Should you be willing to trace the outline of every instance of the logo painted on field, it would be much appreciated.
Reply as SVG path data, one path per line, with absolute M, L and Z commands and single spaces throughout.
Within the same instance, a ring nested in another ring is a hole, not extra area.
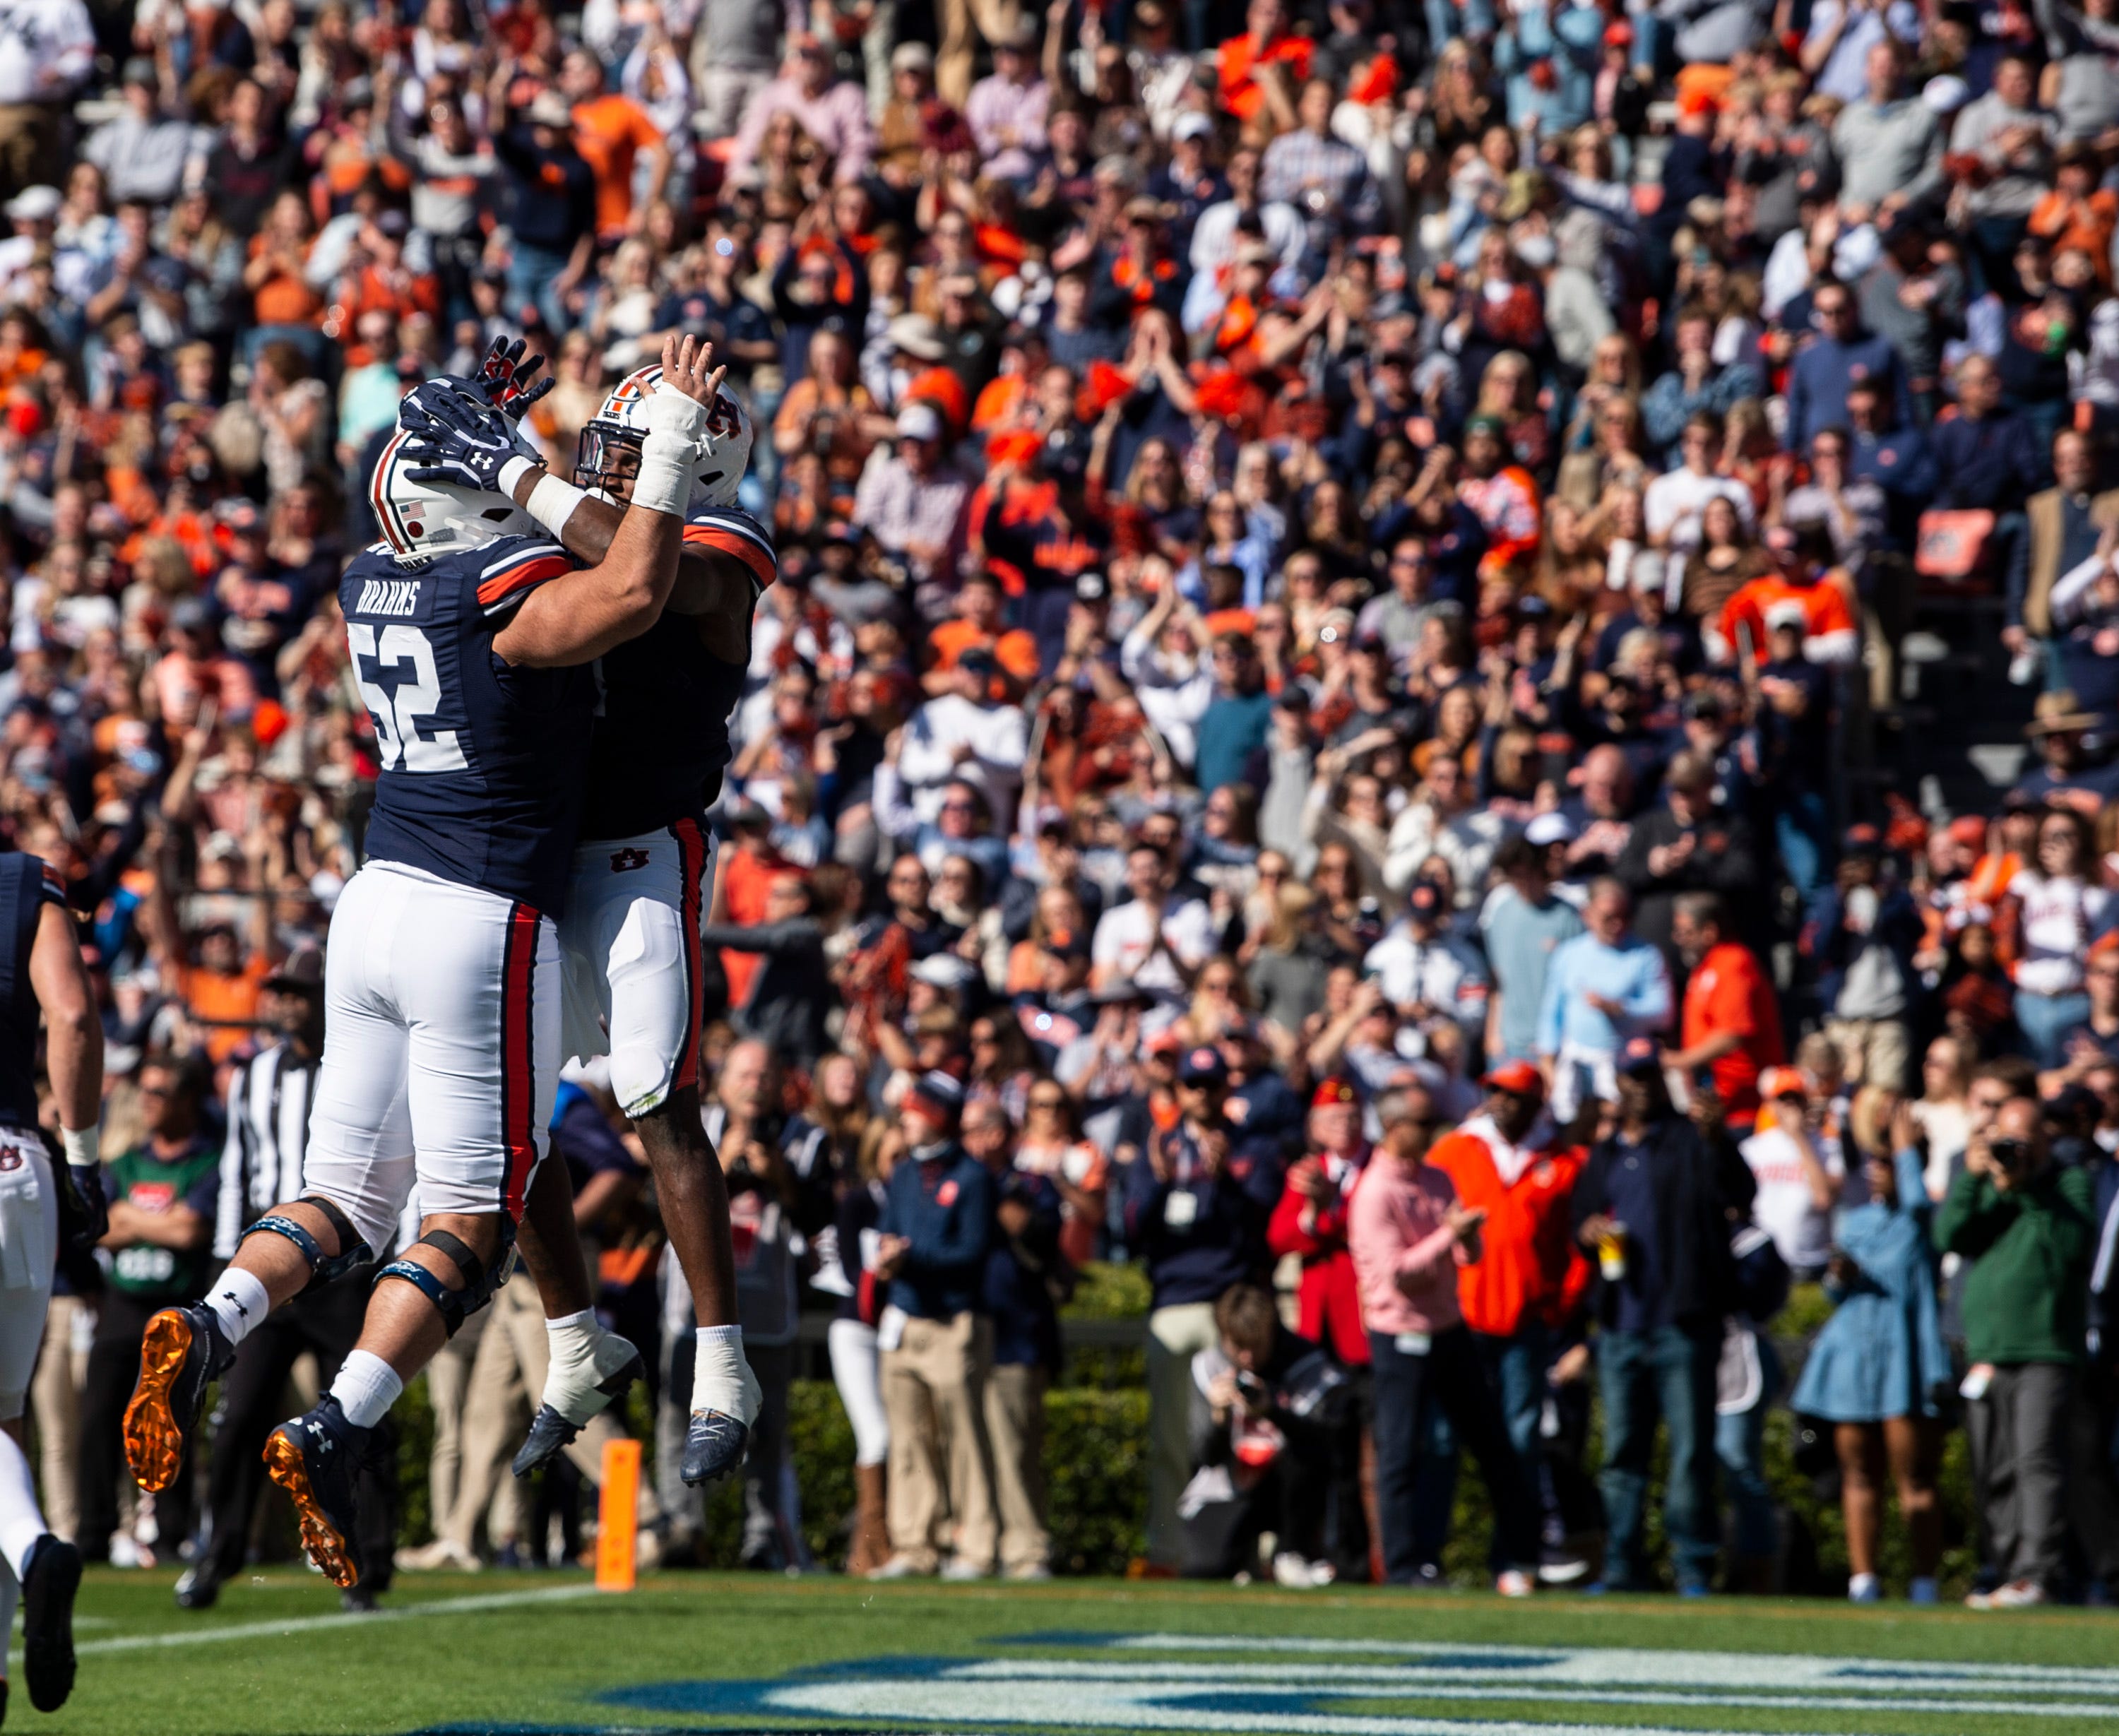
M 1846 1729 L 1848 1711 L 1876 1731 L 1930 1729 L 1936 1715 L 1990 1715 L 2019 1720 L 2112 1720 L 2119 1704 L 2119 1669 L 1995 1664 L 1801 1655 L 1306 1638 L 1058 1632 L 996 1638 L 1005 1658 L 893 1657 L 819 1666 L 772 1680 L 677 1680 L 613 1691 L 601 1703 L 634 1712 L 731 1720 L 803 1720 L 838 1735 L 885 1721 L 949 1731 L 1053 1729 L 1301 1733 L 1313 1736 L 1748 1736 L 1796 1721 L 1811 1736 Z

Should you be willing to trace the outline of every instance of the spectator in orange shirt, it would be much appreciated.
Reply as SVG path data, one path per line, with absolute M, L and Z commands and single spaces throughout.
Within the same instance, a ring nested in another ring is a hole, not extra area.
M 404 261 L 404 243 L 410 229 L 409 218 L 402 210 L 390 208 L 381 211 L 363 227 L 339 285 L 336 299 L 342 310 L 338 329 L 342 335 L 357 330 L 362 315 L 379 310 L 401 319 L 416 312 L 438 319 L 442 311 L 441 286 L 436 275 L 411 271 Z
M 306 266 L 314 243 L 313 227 L 307 205 L 298 192 L 288 189 L 276 199 L 264 227 L 252 240 L 243 282 L 253 298 L 254 315 L 259 329 L 250 336 L 253 350 L 276 338 L 298 336 L 302 342 L 310 342 L 324 308 L 322 300 L 306 279 Z
M 1721 897 L 1712 892 L 1689 892 L 1678 897 L 1673 914 L 1672 940 L 1689 970 L 1681 1013 L 1681 1049 L 1665 1051 L 1664 1065 L 1690 1075 L 1710 1068 L 1714 1088 L 1726 1106 L 1727 1124 L 1735 1132 L 1747 1132 L 1760 1109 L 1759 1082 L 1763 1069 L 1784 1062 L 1786 1052 L 1774 988 L 1755 956 L 1740 942 L 1729 937 L 1728 912 Z
M 866 386 L 855 376 L 855 350 L 840 331 L 819 327 L 808 343 L 809 373 L 788 387 L 773 420 L 772 445 L 783 461 L 791 461 L 806 451 L 817 452 L 828 474 L 842 485 L 850 510 L 853 488 L 876 444 L 895 433 L 892 419 L 881 412 Z
M 2050 241 L 2055 254 L 2074 248 L 2086 252 L 2100 281 L 2108 285 L 2112 279 L 2111 253 L 2115 229 L 2119 229 L 2119 193 L 2098 187 L 2100 164 L 2097 147 L 2086 140 L 2073 140 L 2061 145 L 2056 154 L 2056 186 L 2040 198 L 2029 218 L 2029 233 Z
M 1026 631 L 1006 628 L 1002 623 L 1003 594 L 998 580 L 982 570 L 966 577 L 957 594 L 957 615 L 936 626 L 928 637 L 935 659 L 921 682 L 929 694 L 953 690 L 949 675 L 966 652 L 976 649 L 986 650 L 1014 683 L 1025 689 L 1039 673 L 1039 658 L 1036 640 Z
M 1588 1266 L 1572 1244 L 1570 1199 L 1585 1154 L 1533 1139 L 1546 1101 L 1542 1074 L 1528 1061 L 1502 1062 L 1485 1076 L 1487 1095 L 1482 1111 L 1435 1142 L 1427 1160 L 1449 1177 L 1463 1209 L 1483 1213 L 1481 1260 L 1458 1270 L 1459 1305 L 1500 1405 L 1509 1440 L 1529 1488 L 1540 1489 L 1546 1507 L 1542 1576 L 1557 1583 L 1580 1576 L 1588 1564 L 1558 1549 L 1567 1527 L 1540 1479 L 1541 1423 L 1556 1345 L 1554 1333 L 1571 1315 L 1588 1286 Z
M 566 57 L 560 74 L 560 88 L 573 105 L 574 146 L 589 165 L 596 184 L 596 228 L 600 239 L 608 241 L 641 231 L 647 211 L 662 198 L 670 175 L 671 150 L 646 110 L 628 96 L 605 90 L 603 68 L 592 54 L 578 48 Z M 647 183 L 637 205 L 634 197 L 635 164 L 644 157 L 648 165 Z
M 1805 661 L 1829 667 L 1851 667 L 1860 650 L 1859 634 L 1843 576 L 1826 567 L 1831 545 L 1821 523 L 1789 527 L 1775 535 L 1787 539 L 1779 569 L 1749 581 L 1728 598 L 1716 623 L 1704 636 L 1711 658 L 1725 664 L 1736 660 L 1743 627 L 1760 663 L 1767 662 L 1769 629 L 1787 624 L 1801 631 L 1801 654 Z
M 184 931 L 171 890 L 179 879 L 178 864 L 166 840 L 141 916 L 148 947 L 165 983 L 174 986 L 190 1019 L 202 1027 L 202 1045 L 217 1065 L 253 1036 L 263 984 L 274 969 L 271 901 L 248 887 L 248 937 L 239 937 L 234 919 L 216 903 L 197 927 L 195 947 Z M 222 845 L 227 856 L 240 859 L 240 848 L 220 834 L 202 854 L 199 875 L 202 888 L 209 878 L 209 858 L 219 863 L 213 843 Z M 187 756 L 194 758 L 202 743 L 196 730 L 187 743 Z
M 1289 13 L 1283 0 L 1251 0 L 1246 12 L 1247 33 L 1223 43 L 1219 50 L 1220 95 L 1223 107 L 1245 123 L 1265 121 L 1273 133 L 1292 132 L 1297 125 L 1295 94 L 1309 75 L 1313 50 L 1310 39 L 1289 34 Z
M 247 718 L 257 704 L 256 682 L 245 664 L 223 652 L 213 637 L 211 607 L 202 599 L 192 596 L 179 599 L 170 610 L 168 636 L 169 649 L 155 666 L 153 678 L 162 715 L 168 725 L 189 727 L 198 716 L 202 704 L 210 699 L 219 717 Z
M 742 799 L 735 803 L 732 820 L 734 847 L 720 854 L 712 908 L 712 923 L 748 926 L 766 921 L 772 882 L 791 868 L 769 843 L 771 817 L 754 802 Z M 759 954 L 723 949 L 721 956 L 727 983 L 727 1005 L 735 1008 L 746 1004 L 753 978 L 764 961 Z

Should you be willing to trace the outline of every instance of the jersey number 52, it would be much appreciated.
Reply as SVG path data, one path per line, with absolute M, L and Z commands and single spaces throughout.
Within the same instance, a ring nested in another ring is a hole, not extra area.
M 443 705 L 443 693 L 432 646 L 422 629 L 394 623 L 378 631 L 369 623 L 355 622 L 346 624 L 357 686 L 375 725 L 383 769 L 416 772 L 448 772 L 468 769 L 456 730 L 439 729 L 429 736 L 420 734 L 420 721 L 432 718 Z M 410 678 L 400 674 L 396 682 L 394 696 L 371 676 L 370 664 L 376 665 L 374 674 L 410 664 Z

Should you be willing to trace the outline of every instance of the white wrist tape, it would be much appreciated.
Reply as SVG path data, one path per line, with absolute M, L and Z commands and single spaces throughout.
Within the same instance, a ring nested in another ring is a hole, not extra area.
M 556 536 L 561 535 L 572 513 L 587 497 L 585 491 L 549 473 L 538 480 L 525 505 L 525 509 L 537 522 Z
M 526 475 L 540 467 L 536 461 L 518 454 L 504 461 L 498 473 L 498 491 L 512 500 L 517 484 Z
M 642 407 L 642 416 L 651 439 L 656 435 L 673 437 L 702 447 L 708 436 L 712 407 L 670 387 L 666 382 L 657 386 Z
M 689 506 L 692 486 L 691 465 L 697 461 L 697 451 L 689 445 L 650 434 L 643 442 L 641 456 L 630 495 L 630 506 L 683 517 Z
M 66 1162 L 71 1167 L 95 1167 L 100 1164 L 100 1128 L 93 1126 L 81 1130 L 61 1128 L 63 1148 Z
M 632 505 L 682 517 L 689 506 L 693 471 L 703 453 L 709 422 L 709 407 L 664 385 L 650 396 L 642 412 L 648 427 L 630 498 Z

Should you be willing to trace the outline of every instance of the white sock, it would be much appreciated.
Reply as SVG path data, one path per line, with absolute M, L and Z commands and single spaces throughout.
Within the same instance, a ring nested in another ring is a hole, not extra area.
M 20 1584 L 17 1574 L 11 1569 L 0 1572 L 0 1623 L 5 1623 L 0 1631 L 12 1633 L 19 1597 Z M 4 1672 L 0 1672 L 0 1681 L 5 1681 Z
M 700 1327 L 696 1330 L 694 1379 L 691 1407 L 693 1414 L 711 1410 L 734 1417 L 748 1425 L 755 1417 L 755 1405 L 746 1402 L 746 1390 L 756 1390 L 743 1352 L 741 1326 Z
M 31 1547 L 49 1529 L 38 1502 L 30 1464 L 21 1447 L 5 1431 L 0 1431 L 0 1557 L 17 1580 L 23 1573 Z M 4 1624 L 0 1624 L 0 1636 L 10 1631 Z
M 260 1279 L 245 1269 L 232 1266 L 225 1271 L 204 1302 L 215 1316 L 231 1345 L 239 1344 L 254 1326 L 262 1322 L 271 1308 L 269 1294 Z
M 402 1381 L 387 1362 L 373 1354 L 356 1349 L 349 1354 L 330 1390 L 330 1396 L 336 1399 L 350 1422 L 359 1428 L 373 1428 L 383 1419 L 402 1391 Z
M 552 1359 L 555 1364 L 571 1366 L 591 1361 L 601 1331 L 592 1308 L 562 1317 L 546 1318 L 545 1324 Z

